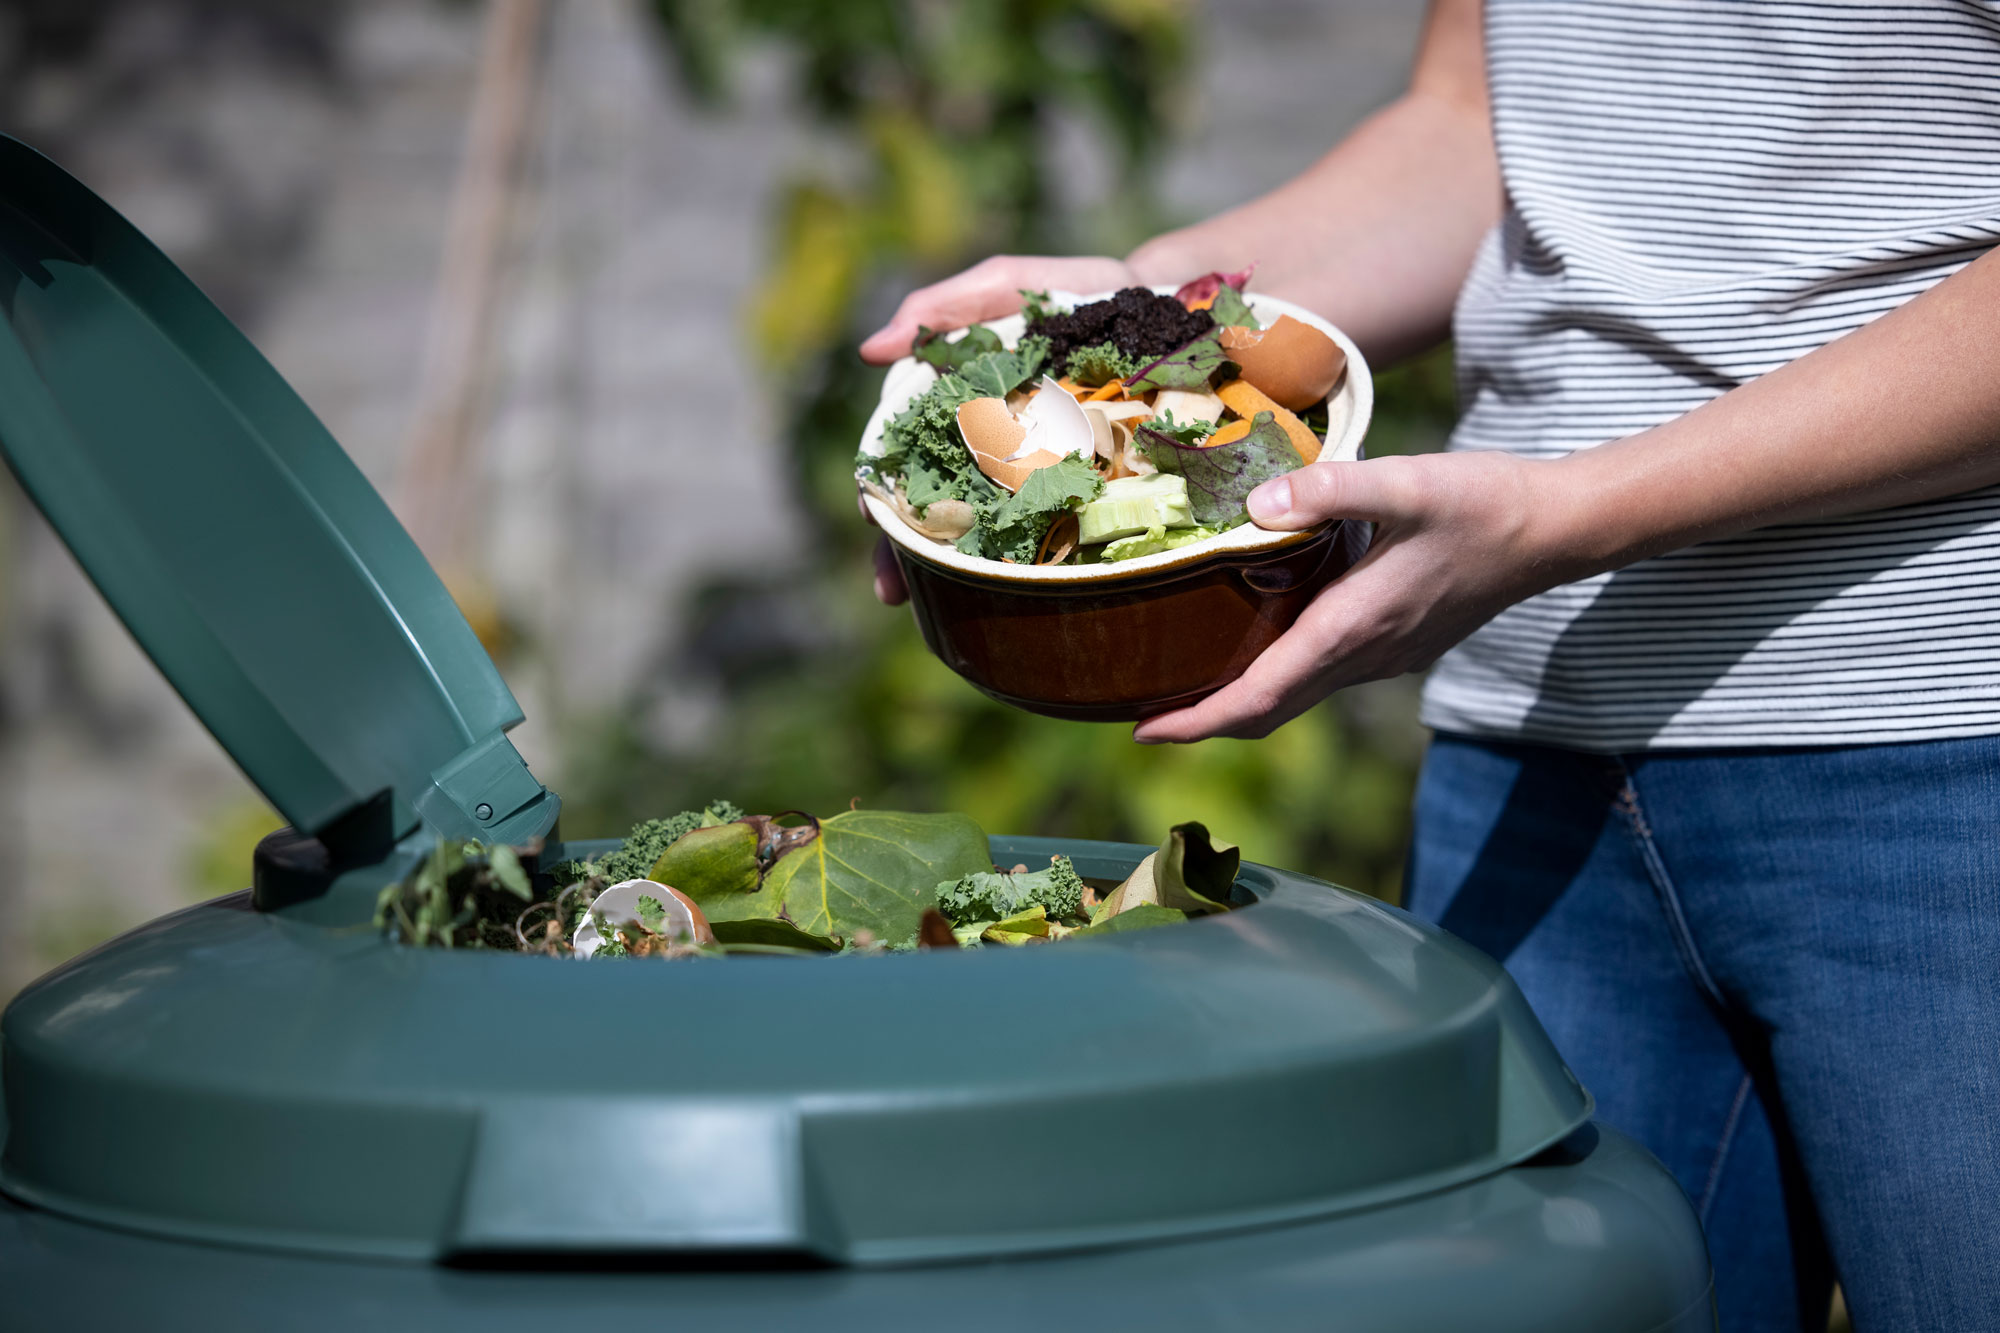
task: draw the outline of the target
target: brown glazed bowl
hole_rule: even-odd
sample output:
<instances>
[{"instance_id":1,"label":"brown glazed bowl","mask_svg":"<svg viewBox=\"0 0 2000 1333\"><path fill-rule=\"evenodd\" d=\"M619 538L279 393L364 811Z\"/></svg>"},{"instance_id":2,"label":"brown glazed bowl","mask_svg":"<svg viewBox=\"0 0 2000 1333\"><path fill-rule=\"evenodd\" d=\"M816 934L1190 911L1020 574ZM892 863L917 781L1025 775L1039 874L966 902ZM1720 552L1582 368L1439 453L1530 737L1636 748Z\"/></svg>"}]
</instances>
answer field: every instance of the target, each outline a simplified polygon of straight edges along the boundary
<instances>
[{"instance_id":1,"label":"brown glazed bowl","mask_svg":"<svg viewBox=\"0 0 2000 1333\"><path fill-rule=\"evenodd\" d=\"M1186 547L1107 565L1023 566L972 557L915 531L878 497L864 496L868 511L892 543L925 644L952 669L990 697L1035 713L1072 720L1133 721L1193 703L1236 678L1293 623L1312 598L1355 563L1368 546L1369 525L1343 521L1302 532L1273 532L1249 524ZM1329 428L1321 460L1355 460L1372 414L1372 384L1366 362L1345 334L1299 306L1254 292L1247 298L1263 323L1287 313L1329 334L1347 354L1347 370L1329 405ZM880 451L883 427L935 379L929 366L906 357L890 369L880 405L863 436L863 453ZM1023 329L1016 315L991 325L1010 347ZM1074 304L1101 298L1057 293Z\"/></svg>"}]
</instances>

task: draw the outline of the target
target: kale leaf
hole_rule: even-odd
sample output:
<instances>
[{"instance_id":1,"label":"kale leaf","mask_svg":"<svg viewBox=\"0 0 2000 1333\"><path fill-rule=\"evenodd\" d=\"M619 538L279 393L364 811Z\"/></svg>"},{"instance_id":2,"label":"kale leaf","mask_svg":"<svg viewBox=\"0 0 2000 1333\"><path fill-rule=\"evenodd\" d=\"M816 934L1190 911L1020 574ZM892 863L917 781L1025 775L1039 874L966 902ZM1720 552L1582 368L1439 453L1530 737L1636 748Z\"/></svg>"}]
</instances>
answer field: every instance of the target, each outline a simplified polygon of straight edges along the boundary
<instances>
[{"instance_id":1,"label":"kale leaf","mask_svg":"<svg viewBox=\"0 0 2000 1333\"><path fill-rule=\"evenodd\" d=\"M597 873L611 884L644 877L669 845L696 828L719 825L743 818L745 812L732 802L717 800L701 810L682 812L670 818L643 821L632 828L620 849L605 856L597 865Z\"/></svg>"},{"instance_id":2,"label":"kale leaf","mask_svg":"<svg viewBox=\"0 0 2000 1333\"><path fill-rule=\"evenodd\" d=\"M1131 357L1120 351L1115 343L1108 341L1076 349L1070 353L1064 368L1067 376L1078 384L1093 387L1101 386L1115 379L1122 379L1131 374L1139 363L1137 358Z\"/></svg>"},{"instance_id":3,"label":"kale leaf","mask_svg":"<svg viewBox=\"0 0 2000 1333\"><path fill-rule=\"evenodd\" d=\"M1159 415L1144 422L1144 428L1172 439L1176 444L1186 447L1197 447L1218 429L1215 423L1196 419L1181 423L1173 417L1172 410L1168 409Z\"/></svg>"},{"instance_id":4,"label":"kale leaf","mask_svg":"<svg viewBox=\"0 0 2000 1333\"><path fill-rule=\"evenodd\" d=\"M938 910L956 926L1005 920L1039 905L1049 919L1081 917L1084 884L1067 857L1057 855L1046 870L1013 874L976 872L937 887Z\"/></svg>"},{"instance_id":5,"label":"kale leaf","mask_svg":"<svg viewBox=\"0 0 2000 1333\"><path fill-rule=\"evenodd\" d=\"M1103 480L1091 463L1076 455L1067 455L1058 462L1030 472L1019 492L989 508L978 509L976 525L957 544L964 553L1024 564L1032 563L1053 520L1079 503L1094 500L1103 488Z\"/></svg>"}]
</instances>

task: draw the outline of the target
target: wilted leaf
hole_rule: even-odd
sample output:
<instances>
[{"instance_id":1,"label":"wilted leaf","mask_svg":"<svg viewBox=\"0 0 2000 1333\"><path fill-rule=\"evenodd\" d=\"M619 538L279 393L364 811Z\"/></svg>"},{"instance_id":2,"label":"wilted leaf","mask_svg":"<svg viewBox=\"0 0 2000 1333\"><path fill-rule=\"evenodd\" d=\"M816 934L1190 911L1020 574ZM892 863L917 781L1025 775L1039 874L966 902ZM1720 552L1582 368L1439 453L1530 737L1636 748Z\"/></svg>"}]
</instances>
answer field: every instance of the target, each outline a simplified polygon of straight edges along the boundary
<instances>
[{"instance_id":1,"label":"wilted leaf","mask_svg":"<svg viewBox=\"0 0 2000 1333\"><path fill-rule=\"evenodd\" d=\"M1231 889L1240 863L1240 851L1232 844L1213 845L1205 827L1193 822L1175 825L1160 850L1148 855L1125 881L1107 897L1092 920L1093 928L1141 906L1158 906L1190 915L1229 910Z\"/></svg>"},{"instance_id":2,"label":"wilted leaf","mask_svg":"<svg viewBox=\"0 0 2000 1333\"><path fill-rule=\"evenodd\" d=\"M1161 850L1156 872L1164 882L1184 887L1215 910L1228 910L1241 859L1240 849L1233 843L1214 843L1204 824L1191 821L1173 826Z\"/></svg>"},{"instance_id":3,"label":"wilted leaf","mask_svg":"<svg viewBox=\"0 0 2000 1333\"><path fill-rule=\"evenodd\" d=\"M919 946L928 949L956 949L961 947L955 934L953 924L936 908L926 908L921 916L918 937Z\"/></svg>"},{"instance_id":4,"label":"wilted leaf","mask_svg":"<svg viewBox=\"0 0 2000 1333\"><path fill-rule=\"evenodd\" d=\"M986 836L973 819L960 814L917 814L853 809L820 822L820 837L782 857L766 874L766 893L782 904L786 918L811 933L851 938L864 929L883 942L898 943L915 939L924 908L932 906L936 885L991 866Z\"/></svg>"},{"instance_id":5,"label":"wilted leaf","mask_svg":"<svg viewBox=\"0 0 2000 1333\"><path fill-rule=\"evenodd\" d=\"M1047 938L1052 930L1043 905L1036 904L1031 907L992 924L983 931L981 938L988 942L1006 945L1020 945L1034 940Z\"/></svg>"},{"instance_id":6,"label":"wilted leaf","mask_svg":"<svg viewBox=\"0 0 2000 1333\"><path fill-rule=\"evenodd\" d=\"M734 822L692 830L666 847L645 878L676 888L698 903L711 921L777 915L777 903L758 891L762 880L755 829L747 823Z\"/></svg>"}]
</instances>

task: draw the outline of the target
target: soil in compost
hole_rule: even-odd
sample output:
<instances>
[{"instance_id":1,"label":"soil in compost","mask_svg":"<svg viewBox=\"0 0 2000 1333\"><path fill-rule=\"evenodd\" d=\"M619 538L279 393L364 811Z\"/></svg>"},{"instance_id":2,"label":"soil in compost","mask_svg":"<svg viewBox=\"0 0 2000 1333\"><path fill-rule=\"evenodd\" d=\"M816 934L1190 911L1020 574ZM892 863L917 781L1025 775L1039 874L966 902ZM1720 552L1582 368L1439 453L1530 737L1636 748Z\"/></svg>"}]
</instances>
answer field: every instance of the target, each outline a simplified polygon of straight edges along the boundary
<instances>
[{"instance_id":1,"label":"soil in compost","mask_svg":"<svg viewBox=\"0 0 2000 1333\"><path fill-rule=\"evenodd\" d=\"M1188 311L1177 299L1130 286L1101 301L1081 306L1068 313L1031 321L1026 331L1050 338L1049 364L1058 374L1073 350L1112 341L1125 355L1149 360L1172 353L1213 328L1215 320L1207 310Z\"/></svg>"}]
</instances>

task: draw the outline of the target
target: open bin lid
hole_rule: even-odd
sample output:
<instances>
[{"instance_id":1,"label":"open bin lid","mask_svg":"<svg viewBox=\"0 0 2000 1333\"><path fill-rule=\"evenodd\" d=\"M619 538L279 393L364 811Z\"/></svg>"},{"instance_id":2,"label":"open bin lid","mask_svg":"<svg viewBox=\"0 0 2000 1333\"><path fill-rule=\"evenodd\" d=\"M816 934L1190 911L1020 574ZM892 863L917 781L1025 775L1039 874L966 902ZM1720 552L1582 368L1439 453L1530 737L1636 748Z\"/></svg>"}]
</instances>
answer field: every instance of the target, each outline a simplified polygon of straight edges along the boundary
<instances>
[{"instance_id":1,"label":"open bin lid","mask_svg":"<svg viewBox=\"0 0 2000 1333\"><path fill-rule=\"evenodd\" d=\"M149 241L86 187L26 145L0 135L0 452L121 620L217 740L292 825L353 856L373 856L424 822L441 834L522 842L551 830L559 808L503 734L524 716L506 684L423 555L375 490L290 386L216 306Z\"/></svg>"}]
</instances>

